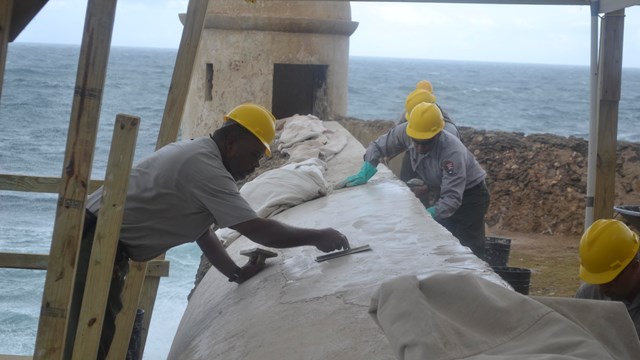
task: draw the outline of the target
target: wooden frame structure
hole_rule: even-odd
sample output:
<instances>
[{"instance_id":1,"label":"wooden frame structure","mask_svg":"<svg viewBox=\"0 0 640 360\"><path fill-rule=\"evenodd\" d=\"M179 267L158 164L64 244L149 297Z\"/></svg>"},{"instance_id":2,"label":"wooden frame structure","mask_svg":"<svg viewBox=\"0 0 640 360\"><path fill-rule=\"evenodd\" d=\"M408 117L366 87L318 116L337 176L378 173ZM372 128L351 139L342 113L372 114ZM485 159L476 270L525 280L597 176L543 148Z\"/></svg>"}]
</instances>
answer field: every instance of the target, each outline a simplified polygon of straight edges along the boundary
<instances>
[{"instance_id":1,"label":"wooden frame structure","mask_svg":"<svg viewBox=\"0 0 640 360\"><path fill-rule=\"evenodd\" d=\"M57 178L0 174L0 190L59 193L59 197L50 255L0 253L0 267L47 270L47 274L34 356L35 359L63 359L65 333L75 270L73 266L76 262L84 218L84 206L87 194L103 183L90 179L101 102L117 0L89 0L79 62L62 177ZM598 54L592 57L592 83L597 85L597 91L592 86L592 112L595 118L595 132L591 130L590 151L599 161L589 161L589 167L595 170L595 195L587 200L587 207L594 207L594 218L607 218L613 215L618 105L620 94L624 8L640 4L640 0L510 0L505 1L467 0L383 0L394 2L556 5L590 5L597 29L597 14L604 13ZM184 108L193 66L209 0L189 0L188 10L157 142L156 149L176 140ZM161 257L150 262L132 264L123 299L125 306L117 320L118 327L130 331L118 331L108 359L124 359L136 310L140 306L147 314L143 328L143 349L159 284L159 277L168 275L168 263ZM113 204L122 204L134 150L139 118L120 114L116 119L108 172L125 181L105 182L103 186L111 188L114 196L106 200ZM91 290L107 294L111 269L97 263L112 264L122 215L121 210L106 210L101 212L97 231L104 240L94 247L91 270L88 279L92 285ZM48 0L0 0L0 92L1 96L8 46ZM83 305L79 329L73 351L74 358L95 358L100 334L105 296L92 296L92 300ZM32 358L23 356L0 355L0 360Z\"/></svg>"},{"instance_id":2,"label":"wooden frame structure","mask_svg":"<svg viewBox=\"0 0 640 360\"><path fill-rule=\"evenodd\" d=\"M89 0L88 3L73 101L62 178L57 178L0 174L0 190L59 193L59 196L50 255L0 253L0 267L47 270L46 278L34 355L34 359L63 359L66 334L75 270L84 218L85 201L89 192L101 185L111 188L110 206L100 213L96 230L96 240L93 247L87 280L94 295L83 303L76 339L72 350L73 358L96 358L106 298L113 266L103 264L113 264L121 220L126 184L133 157L139 118L120 114L116 119L107 179L125 179L125 182L90 180L100 109L110 47L116 4L116 0ZM190 0L187 13L187 21L184 28L157 143L156 149L176 140L206 10L208 0ZM123 296L124 307L116 321L119 329L130 329L116 333L108 359L123 359L126 355L136 310L140 306L147 314L143 328L143 349L159 283L159 276L168 276L168 262L161 258L145 263L132 263ZM22 28L13 37L9 35L13 18L29 18L20 27L26 25L46 1L34 1L33 5L15 13L14 0L0 0L0 79L4 79L4 67L8 45ZM32 357L0 355L0 359L23 359Z\"/></svg>"}]
</instances>

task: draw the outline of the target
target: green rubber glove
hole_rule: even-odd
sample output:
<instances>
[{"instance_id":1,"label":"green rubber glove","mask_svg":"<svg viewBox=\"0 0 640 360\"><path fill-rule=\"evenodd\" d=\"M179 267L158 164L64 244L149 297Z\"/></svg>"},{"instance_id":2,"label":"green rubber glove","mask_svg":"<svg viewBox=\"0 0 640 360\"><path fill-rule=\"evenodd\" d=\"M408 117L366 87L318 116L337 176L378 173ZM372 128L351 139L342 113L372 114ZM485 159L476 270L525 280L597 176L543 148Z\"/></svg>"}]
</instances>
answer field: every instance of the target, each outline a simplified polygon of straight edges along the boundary
<instances>
[{"instance_id":1,"label":"green rubber glove","mask_svg":"<svg viewBox=\"0 0 640 360\"><path fill-rule=\"evenodd\" d=\"M426 209L429 214L430 214L432 218L435 218L436 211L435 207L431 206L433 207L430 207Z\"/></svg>"},{"instance_id":2,"label":"green rubber glove","mask_svg":"<svg viewBox=\"0 0 640 360\"><path fill-rule=\"evenodd\" d=\"M344 186L349 187L360 185L367 183L370 178L378 171L372 164L368 162L364 162L359 172L355 175L350 176L341 182Z\"/></svg>"}]
</instances>

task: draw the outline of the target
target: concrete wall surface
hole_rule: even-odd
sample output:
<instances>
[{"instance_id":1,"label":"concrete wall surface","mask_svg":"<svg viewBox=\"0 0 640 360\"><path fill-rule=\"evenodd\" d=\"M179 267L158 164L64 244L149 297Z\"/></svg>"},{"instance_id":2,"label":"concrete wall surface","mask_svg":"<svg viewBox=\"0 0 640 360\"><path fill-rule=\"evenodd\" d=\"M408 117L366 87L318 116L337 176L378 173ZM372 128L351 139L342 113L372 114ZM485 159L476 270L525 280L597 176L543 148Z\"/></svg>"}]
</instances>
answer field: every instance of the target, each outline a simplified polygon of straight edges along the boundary
<instances>
[{"instance_id":1,"label":"concrete wall surface","mask_svg":"<svg viewBox=\"0 0 640 360\"><path fill-rule=\"evenodd\" d=\"M327 93L327 105L331 114L345 115L347 110L347 78L349 41L348 37L324 34L302 34L255 31L218 30L206 29L203 34L194 70L182 123L183 138L189 138L205 135L222 125L224 115L237 105L247 102L257 103L272 110L274 63L323 65L330 64L327 73L327 83L330 88ZM206 63L213 64L212 100L204 101L206 72Z\"/></svg>"},{"instance_id":2,"label":"concrete wall surface","mask_svg":"<svg viewBox=\"0 0 640 360\"><path fill-rule=\"evenodd\" d=\"M372 295L381 283L401 275L414 274L420 279L439 272L455 273L471 271L487 279L508 287L488 265L476 257L445 229L432 219L407 187L381 164L377 175L366 185L336 190L324 197L294 207L272 217L291 225L315 228L333 227L347 235L353 247L369 244L373 250L317 263L314 258L324 254L312 247L284 249L269 249L278 253L278 257L269 259L267 269L240 285L230 282L216 270L209 271L192 296L172 344L169 359L324 359L394 359L389 343L368 312ZM326 180L332 185L359 170L364 149L355 138L350 137L347 147L327 164ZM229 252L237 263L243 264L247 259L237 253L257 245L242 236L230 246ZM347 132L335 122L326 122L326 127L335 131Z\"/></svg>"},{"instance_id":3,"label":"concrete wall surface","mask_svg":"<svg viewBox=\"0 0 640 360\"><path fill-rule=\"evenodd\" d=\"M230 14L244 16L249 16L288 17L298 17L308 19L322 19L351 20L350 2L322 1L280 1L274 0L251 3L247 1L225 0L210 0L207 14Z\"/></svg>"}]
</instances>

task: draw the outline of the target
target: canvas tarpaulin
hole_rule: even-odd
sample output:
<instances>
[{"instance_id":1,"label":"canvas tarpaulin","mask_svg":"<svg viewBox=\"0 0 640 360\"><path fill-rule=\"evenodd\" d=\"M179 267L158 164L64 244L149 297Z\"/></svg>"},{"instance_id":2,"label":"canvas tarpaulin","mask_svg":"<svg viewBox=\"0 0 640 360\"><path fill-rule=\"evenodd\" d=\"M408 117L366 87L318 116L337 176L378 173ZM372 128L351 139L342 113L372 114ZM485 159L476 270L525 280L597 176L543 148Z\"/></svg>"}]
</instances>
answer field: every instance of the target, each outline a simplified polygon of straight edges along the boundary
<instances>
[{"instance_id":1,"label":"canvas tarpaulin","mask_svg":"<svg viewBox=\"0 0 640 360\"><path fill-rule=\"evenodd\" d=\"M398 358L407 360L428 359L432 360L461 359L478 360L491 359L566 360L570 359L615 360L639 359L640 342L623 303L565 298L528 297L470 273L453 274L439 273L420 280L413 276L403 276L383 283L373 297L370 312L387 337Z\"/></svg>"},{"instance_id":2,"label":"canvas tarpaulin","mask_svg":"<svg viewBox=\"0 0 640 360\"><path fill-rule=\"evenodd\" d=\"M326 169L326 162L343 150L347 142L347 137L343 134L332 131L326 128L321 120L312 115L296 115L278 121L278 149L289 156L287 164L279 168L270 170L243 185L240 192L260 217L268 218L292 207L325 195L329 192L330 188L324 177ZM233 229L216 229L216 234L227 247L241 235Z\"/></svg>"}]
</instances>

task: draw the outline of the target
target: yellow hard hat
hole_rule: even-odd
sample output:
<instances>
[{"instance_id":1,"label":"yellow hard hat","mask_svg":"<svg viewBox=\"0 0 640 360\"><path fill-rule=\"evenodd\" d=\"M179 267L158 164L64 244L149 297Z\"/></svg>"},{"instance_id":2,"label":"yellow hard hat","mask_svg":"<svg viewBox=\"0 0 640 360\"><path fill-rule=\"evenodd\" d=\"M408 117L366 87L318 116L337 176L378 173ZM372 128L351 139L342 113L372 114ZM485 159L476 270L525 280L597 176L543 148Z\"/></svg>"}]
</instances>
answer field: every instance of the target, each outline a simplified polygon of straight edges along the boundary
<instances>
[{"instance_id":1,"label":"yellow hard hat","mask_svg":"<svg viewBox=\"0 0 640 360\"><path fill-rule=\"evenodd\" d=\"M408 121L409 115L415 106L419 104L424 102L429 103L436 103L436 98L431 92L424 89L417 88L417 89L411 92L407 97L405 101L405 117Z\"/></svg>"},{"instance_id":2,"label":"yellow hard hat","mask_svg":"<svg viewBox=\"0 0 640 360\"><path fill-rule=\"evenodd\" d=\"M262 106L250 103L246 103L237 106L224 117L224 121L233 120L247 129L259 139L265 147L265 153L267 157L271 156L270 144L275 139L275 126L276 120L273 114L268 110Z\"/></svg>"},{"instance_id":3,"label":"yellow hard hat","mask_svg":"<svg viewBox=\"0 0 640 360\"><path fill-rule=\"evenodd\" d=\"M438 106L432 103L423 102L416 105L411 112L408 120L408 124L406 128L406 132L408 136L414 139L424 140L431 139L441 131L443 130L445 125L442 114Z\"/></svg>"},{"instance_id":4,"label":"yellow hard hat","mask_svg":"<svg viewBox=\"0 0 640 360\"><path fill-rule=\"evenodd\" d=\"M429 93L433 93L433 87L431 83L429 81L425 80L420 80L416 85L416 89L421 89L431 92Z\"/></svg>"},{"instance_id":5,"label":"yellow hard hat","mask_svg":"<svg viewBox=\"0 0 640 360\"><path fill-rule=\"evenodd\" d=\"M580 267L579 275L581 279L586 282L592 284L604 284L609 282L616 278L629 263L634 259L639 248L639 242L638 235L633 232L621 221L609 219L602 219L594 222L584 233L579 243Z\"/></svg>"}]
</instances>

